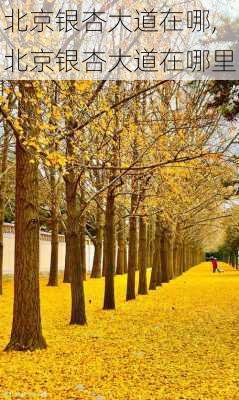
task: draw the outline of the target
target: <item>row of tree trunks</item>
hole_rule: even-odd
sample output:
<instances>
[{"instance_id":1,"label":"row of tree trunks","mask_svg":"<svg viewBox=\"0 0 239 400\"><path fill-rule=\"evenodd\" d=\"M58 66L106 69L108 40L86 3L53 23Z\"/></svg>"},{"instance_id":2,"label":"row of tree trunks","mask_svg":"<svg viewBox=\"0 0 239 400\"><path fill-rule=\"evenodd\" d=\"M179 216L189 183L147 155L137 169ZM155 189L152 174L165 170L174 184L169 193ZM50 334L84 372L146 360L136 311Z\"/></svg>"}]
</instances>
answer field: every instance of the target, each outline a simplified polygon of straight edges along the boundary
<instances>
[{"instance_id":1,"label":"row of tree trunks","mask_svg":"<svg viewBox=\"0 0 239 400\"><path fill-rule=\"evenodd\" d=\"M170 226L162 227L162 223L159 216L156 218L154 228L152 222L148 225L143 217L139 217L139 227L137 230L137 222L138 218L132 214L129 223L129 271L127 283L127 301L136 298L135 289L135 274L136 268L134 260L137 260L137 247L138 249L139 281L138 294L147 294L147 276L146 272L151 263L148 253L149 239L153 231L153 245L150 246L153 252L152 270L149 287L150 290L154 290L163 283L167 283L172 279L180 275L190 267L201 261L202 257L201 251L188 243L182 241L179 234L174 235L174 231ZM92 277L101 277L102 247L104 247L104 263L107 273L104 306L105 309L110 309L115 307L113 281L114 274L122 274L127 272L127 249L125 235L125 218L120 218L118 225L118 246L117 263L115 255L115 224L114 195L109 192L107 198L105 230L103 227L103 214L102 209L98 206L98 212L96 228L95 254L92 273ZM132 196L132 210L135 210L137 206L137 196ZM109 263L109 249L111 249L111 260ZM105 237L103 241L103 230L105 233ZM136 233L138 229L139 237ZM151 232L149 236L149 229Z\"/></svg>"},{"instance_id":2,"label":"row of tree trunks","mask_svg":"<svg viewBox=\"0 0 239 400\"><path fill-rule=\"evenodd\" d=\"M98 278L102 276L102 259L103 261L103 277L105 274L107 263L107 248L106 225L104 228L104 215L101 208L99 206L97 209L95 236L95 239L93 239L93 243L95 248L91 276L91 278ZM127 244L126 239L126 226L124 218L120 218L118 225L117 240L116 242L115 237L115 232L112 238L109 239L113 241L114 251L114 264L116 264L116 269L115 273L118 275L123 275L121 274L127 273L128 269ZM116 228L114 227L114 233ZM102 257L103 253L105 255Z\"/></svg>"},{"instance_id":3,"label":"row of tree trunks","mask_svg":"<svg viewBox=\"0 0 239 400\"><path fill-rule=\"evenodd\" d=\"M238 251L237 249L235 250L230 252L228 256L227 255L227 259L225 256L225 258L230 265L234 268L238 269Z\"/></svg>"},{"instance_id":4,"label":"row of tree trunks","mask_svg":"<svg viewBox=\"0 0 239 400\"><path fill-rule=\"evenodd\" d=\"M168 282L175 277L180 275L190 266L195 265L198 261L200 256L197 249L181 242L179 237L173 238L173 232L169 227L162 230L160 219L157 218L154 230L154 242L152 248L153 254L152 271L149 288L153 290L163 282ZM144 280L147 277L143 275L149 266L149 257L142 263L142 253L144 258L147 253L149 238L148 230L152 230L152 226L147 230L147 225L142 223L142 219L140 217L139 232L139 240L138 242L136 232L137 230L137 218L131 218L131 236L134 240L130 239L132 244L130 248L132 255L132 249L134 249L135 258L131 256L129 250L130 260L137 259L136 247L138 247L138 258L140 269L140 280L138 292L146 293ZM118 247L117 266L115 272L115 243L114 234L110 236L110 243L113 247L113 257L114 273L121 274L127 272L127 266L125 269L125 262L127 258L127 250L125 238L125 220L121 219L119 223L118 236ZM97 224L99 234L98 246L95 241L96 250L98 248L99 252L95 251L94 264L92 272L92 277L101 277L101 261L98 255L102 253L103 242L102 238L103 234L103 222L102 224L103 215L102 211L99 207L99 216ZM136 267L130 265L130 269L131 275L128 279L127 292L127 299L131 299L135 298L135 273ZM108 264L107 256L108 258L107 236L105 238L105 265ZM115 232L115 225L113 221L112 232ZM142 229L144 233L144 240L142 240ZM80 256L83 264L84 257ZM83 241L84 236L82 233L81 240ZM130 294L128 288L132 289ZM105 231L108 232L107 225ZM145 233L143 229L146 229ZM143 248L143 254L141 251Z\"/></svg>"},{"instance_id":5,"label":"row of tree trunks","mask_svg":"<svg viewBox=\"0 0 239 400\"><path fill-rule=\"evenodd\" d=\"M166 227L161 222L159 217L157 217L155 225L154 255L149 288L150 290L154 290L163 283L167 283L171 280L181 275L191 267L199 263L203 260L203 254L200 248L181 239L179 233L174 234L174 228Z\"/></svg>"}]
</instances>

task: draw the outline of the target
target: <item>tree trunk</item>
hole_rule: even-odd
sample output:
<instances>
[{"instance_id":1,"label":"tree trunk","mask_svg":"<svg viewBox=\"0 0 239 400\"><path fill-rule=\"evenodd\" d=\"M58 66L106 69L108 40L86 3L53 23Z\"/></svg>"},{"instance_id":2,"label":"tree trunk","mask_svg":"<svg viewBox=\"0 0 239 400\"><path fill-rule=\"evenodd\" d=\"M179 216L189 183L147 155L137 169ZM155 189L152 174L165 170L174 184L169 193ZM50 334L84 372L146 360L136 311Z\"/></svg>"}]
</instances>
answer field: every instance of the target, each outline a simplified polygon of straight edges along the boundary
<instances>
[{"instance_id":1,"label":"tree trunk","mask_svg":"<svg viewBox=\"0 0 239 400\"><path fill-rule=\"evenodd\" d=\"M80 233L79 231L80 237L80 250L82 266L83 280L86 280L87 276L86 259L86 237L85 233L86 229L86 217L84 212L80 217L79 223ZM85 195L83 189L81 192L80 199L82 205L85 205Z\"/></svg>"},{"instance_id":2,"label":"tree trunk","mask_svg":"<svg viewBox=\"0 0 239 400\"><path fill-rule=\"evenodd\" d=\"M235 266L237 270L238 268L238 250L236 250L234 254L235 254Z\"/></svg>"},{"instance_id":3,"label":"tree trunk","mask_svg":"<svg viewBox=\"0 0 239 400\"><path fill-rule=\"evenodd\" d=\"M138 294L145 295L147 294L147 241L147 226L144 217L140 217L139 222L139 247L138 256L139 272L139 279Z\"/></svg>"},{"instance_id":4,"label":"tree trunk","mask_svg":"<svg viewBox=\"0 0 239 400\"><path fill-rule=\"evenodd\" d=\"M95 244L95 250L93 262L93 266L91 274L91 278L100 278L101 276L102 262L103 239L103 214L100 207L98 206L97 206L96 227L96 236L94 246Z\"/></svg>"},{"instance_id":5,"label":"tree trunk","mask_svg":"<svg viewBox=\"0 0 239 400\"><path fill-rule=\"evenodd\" d=\"M125 241L124 256L124 273L128 273L128 230L126 228L127 227L126 222L124 222L125 226Z\"/></svg>"},{"instance_id":6,"label":"tree trunk","mask_svg":"<svg viewBox=\"0 0 239 400\"><path fill-rule=\"evenodd\" d=\"M79 205L77 208L77 191L79 182L79 178L77 174L75 174L74 170L70 164L68 174L65 178L66 199L67 209L67 233L68 249L67 254L68 258L67 264L70 270L71 280L71 315L70 324L81 325L85 325L87 322L86 318L84 289L83 276L83 270L81 249L80 240L80 214ZM67 153L69 157L74 153L71 138L69 137L67 141Z\"/></svg>"},{"instance_id":7,"label":"tree trunk","mask_svg":"<svg viewBox=\"0 0 239 400\"><path fill-rule=\"evenodd\" d=\"M50 269L50 273L49 277L48 286L58 286L58 248L59 244L58 235L58 221L56 221L58 220L52 221L51 242L51 254Z\"/></svg>"},{"instance_id":8,"label":"tree trunk","mask_svg":"<svg viewBox=\"0 0 239 400\"><path fill-rule=\"evenodd\" d=\"M127 242L125 243L124 254L124 273L128 273L128 255Z\"/></svg>"},{"instance_id":9,"label":"tree trunk","mask_svg":"<svg viewBox=\"0 0 239 400\"><path fill-rule=\"evenodd\" d=\"M179 234L175 235L175 238L173 246L173 275L174 277L178 277L180 274L180 241Z\"/></svg>"},{"instance_id":10,"label":"tree trunk","mask_svg":"<svg viewBox=\"0 0 239 400\"><path fill-rule=\"evenodd\" d=\"M179 262L178 260L179 264L178 263L179 270L179 275L182 275L183 273L183 244L184 243L180 242L179 251Z\"/></svg>"},{"instance_id":11,"label":"tree trunk","mask_svg":"<svg viewBox=\"0 0 239 400\"><path fill-rule=\"evenodd\" d=\"M71 236L73 252L74 262L72 271L71 286L71 294L72 302L71 313L71 317L70 324L79 325L83 325L87 324L85 309L85 302L83 282L83 273L81 263L81 258L79 236L76 232L72 232Z\"/></svg>"},{"instance_id":12,"label":"tree trunk","mask_svg":"<svg viewBox=\"0 0 239 400\"><path fill-rule=\"evenodd\" d=\"M115 217L115 206L114 187L109 187L107 194L107 199L105 221L105 241L106 239L104 255L105 259L105 281L104 302L103 309L106 310L115 309L114 279L115 271L115 233L114 235L115 229L114 223Z\"/></svg>"},{"instance_id":13,"label":"tree trunk","mask_svg":"<svg viewBox=\"0 0 239 400\"><path fill-rule=\"evenodd\" d=\"M69 249L70 250L68 255L69 259L69 264L71 267L71 317L70 324L84 325L88 322L86 320L84 291L83 278L82 259L80 241L80 234L79 219L77 207L77 178L73 172L69 172L69 173L65 180L66 184L66 192L67 214L68 221L67 222L68 231Z\"/></svg>"},{"instance_id":14,"label":"tree trunk","mask_svg":"<svg viewBox=\"0 0 239 400\"><path fill-rule=\"evenodd\" d=\"M148 268L152 268L153 270L153 266L151 262L152 260L151 253L151 249L152 233L152 225L151 221L152 223L151 219L148 226L147 235L147 266Z\"/></svg>"},{"instance_id":15,"label":"tree trunk","mask_svg":"<svg viewBox=\"0 0 239 400\"><path fill-rule=\"evenodd\" d=\"M188 245L186 241L184 241L183 244L183 272L187 271L187 247Z\"/></svg>"},{"instance_id":16,"label":"tree trunk","mask_svg":"<svg viewBox=\"0 0 239 400\"><path fill-rule=\"evenodd\" d=\"M71 259L70 254L72 250L71 247L71 242L69 239L69 227L67 227L65 238L66 251L65 254L65 265L63 282L66 283L70 283L71 281L71 273L72 267L70 264Z\"/></svg>"},{"instance_id":17,"label":"tree trunk","mask_svg":"<svg viewBox=\"0 0 239 400\"><path fill-rule=\"evenodd\" d=\"M9 138L10 134L10 130L7 124L4 124L3 131L3 146L2 153L1 170L0 191L0 295L2 295L3 275L3 226L4 222L5 206L5 202L6 180L6 173L8 161Z\"/></svg>"},{"instance_id":18,"label":"tree trunk","mask_svg":"<svg viewBox=\"0 0 239 400\"><path fill-rule=\"evenodd\" d=\"M173 237L172 232L170 227L169 227L165 229L164 229L162 234L161 245L161 259L162 277L162 281L163 283L168 282L173 278Z\"/></svg>"},{"instance_id":19,"label":"tree trunk","mask_svg":"<svg viewBox=\"0 0 239 400\"><path fill-rule=\"evenodd\" d=\"M86 265L86 245L85 228L86 224L85 217L83 216L81 216L80 221L80 251L82 263L83 280L84 279L85 281L87 276Z\"/></svg>"},{"instance_id":20,"label":"tree trunk","mask_svg":"<svg viewBox=\"0 0 239 400\"><path fill-rule=\"evenodd\" d=\"M137 227L136 232L136 249L135 264L135 271L138 271L139 269L139 244L138 246L139 240L139 231Z\"/></svg>"},{"instance_id":21,"label":"tree trunk","mask_svg":"<svg viewBox=\"0 0 239 400\"><path fill-rule=\"evenodd\" d=\"M135 289L135 272L137 260L137 219L135 215L134 216L137 206L137 194L132 193L131 198L131 214L129 224L129 249L128 266L127 287L126 300L128 301L136 298Z\"/></svg>"},{"instance_id":22,"label":"tree trunk","mask_svg":"<svg viewBox=\"0 0 239 400\"><path fill-rule=\"evenodd\" d=\"M187 264L187 269L188 269L192 266L191 263L191 245L188 245L187 252L188 261Z\"/></svg>"},{"instance_id":23,"label":"tree trunk","mask_svg":"<svg viewBox=\"0 0 239 400\"><path fill-rule=\"evenodd\" d=\"M116 274L119 275L120 275L124 274L125 268L124 264L125 260L125 235L124 228L125 230L124 220L121 218L119 222L118 242L117 263Z\"/></svg>"},{"instance_id":24,"label":"tree trunk","mask_svg":"<svg viewBox=\"0 0 239 400\"><path fill-rule=\"evenodd\" d=\"M7 351L12 350L22 351L40 349L46 348L46 343L43 337L42 332L40 309L39 278L39 227L38 204L38 165L30 163L31 156L22 146L17 138L16 149L16 210L15 233L15 258L14 281L14 299L13 322L10 342L6 348ZM26 103L25 112L28 110Z\"/></svg>"},{"instance_id":25,"label":"tree trunk","mask_svg":"<svg viewBox=\"0 0 239 400\"><path fill-rule=\"evenodd\" d=\"M38 164L31 162L32 156L30 152L20 143L19 138L16 138L16 195L15 202L16 206L15 215L15 255L14 278L14 295L13 318L12 328L10 341L6 348L6 351L16 350L19 351L33 350L46 348L46 343L42 333L40 306L39 273L39 216L38 193ZM28 139L35 140L37 133L35 126L35 106L33 106L31 100L34 96L33 82L23 82L18 85L22 95L19 114L20 118L23 114L25 125L23 126L24 132L24 139Z\"/></svg>"},{"instance_id":26,"label":"tree trunk","mask_svg":"<svg viewBox=\"0 0 239 400\"><path fill-rule=\"evenodd\" d=\"M169 278L170 280L174 278L174 274L173 259L173 248L174 244L173 235L171 230L169 230L168 233L167 242L168 240L168 262Z\"/></svg>"},{"instance_id":27,"label":"tree trunk","mask_svg":"<svg viewBox=\"0 0 239 400\"><path fill-rule=\"evenodd\" d=\"M106 230L106 220L105 223L103 234L104 239L103 240L103 268L102 275L104 276L106 275L107 263L107 235L108 237Z\"/></svg>"},{"instance_id":28,"label":"tree trunk","mask_svg":"<svg viewBox=\"0 0 239 400\"><path fill-rule=\"evenodd\" d=\"M165 228L162 232L161 239L160 253L161 259L162 280L162 283L166 283L169 282L170 278L169 277L168 265L167 254L168 248L166 234Z\"/></svg>"},{"instance_id":29,"label":"tree trunk","mask_svg":"<svg viewBox=\"0 0 239 400\"><path fill-rule=\"evenodd\" d=\"M155 221L154 217L151 217L150 226L150 235L149 252L149 268L152 268L153 264L154 256L154 243L155 237Z\"/></svg>"},{"instance_id":30,"label":"tree trunk","mask_svg":"<svg viewBox=\"0 0 239 400\"><path fill-rule=\"evenodd\" d=\"M51 254L50 269L50 273L48 282L48 286L58 286L58 247L59 243L58 230L58 213L57 184L56 180L55 171L52 170L50 174L51 196Z\"/></svg>"},{"instance_id":31,"label":"tree trunk","mask_svg":"<svg viewBox=\"0 0 239 400\"><path fill-rule=\"evenodd\" d=\"M160 286L162 282L161 258L161 222L159 218L157 218L156 221L155 233L154 244L154 252L152 269L149 289L152 290L156 290L157 286Z\"/></svg>"}]
</instances>

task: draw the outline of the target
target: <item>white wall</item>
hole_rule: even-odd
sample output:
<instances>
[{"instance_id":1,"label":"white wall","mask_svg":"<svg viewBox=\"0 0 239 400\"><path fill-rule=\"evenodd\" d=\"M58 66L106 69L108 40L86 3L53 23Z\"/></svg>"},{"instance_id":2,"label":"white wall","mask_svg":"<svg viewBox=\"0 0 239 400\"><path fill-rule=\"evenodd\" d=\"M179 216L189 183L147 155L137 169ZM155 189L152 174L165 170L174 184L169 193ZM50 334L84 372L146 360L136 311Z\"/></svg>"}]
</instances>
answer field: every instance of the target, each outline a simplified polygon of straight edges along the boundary
<instances>
[{"instance_id":1,"label":"white wall","mask_svg":"<svg viewBox=\"0 0 239 400\"><path fill-rule=\"evenodd\" d=\"M14 225L10 224L5 224L4 226L3 251L3 274L13 274L14 268L14 246L15 238L14 229ZM46 273L49 272L50 263L51 245L50 239L51 235L47 233L42 232L40 236L40 272ZM92 268L94 252L94 248L93 244L86 240L86 257L87 271L90 272ZM59 271L64 271L65 255L65 244L64 237L60 235L59 250Z\"/></svg>"}]
</instances>

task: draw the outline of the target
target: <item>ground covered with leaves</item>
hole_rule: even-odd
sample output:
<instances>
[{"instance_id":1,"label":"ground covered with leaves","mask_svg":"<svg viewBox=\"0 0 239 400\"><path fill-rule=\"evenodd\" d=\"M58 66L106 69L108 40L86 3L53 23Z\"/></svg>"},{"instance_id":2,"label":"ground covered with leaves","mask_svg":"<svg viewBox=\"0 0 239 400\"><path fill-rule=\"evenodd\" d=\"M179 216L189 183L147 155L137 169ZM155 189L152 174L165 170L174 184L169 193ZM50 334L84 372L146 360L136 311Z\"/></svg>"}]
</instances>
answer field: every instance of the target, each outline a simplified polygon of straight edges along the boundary
<instances>
[{"instance_id":1,"label":"ground covered with leaves","mask_svg":"<svg viewBox=\"0 0 239 400\"><path fill-rule=\"evenodd\" d=\"M239 285L239 273L224 265L225 273L212 275L209 262L193 268L182 276L146 296L139 296L136 301L124 302L126 276L116 278L117 311L102 311L103 293L103 279L86 281L86 294L88 323L87 327L68 326L70 311L70 285L62 284L57 288L46 287L46 279L41 277L41 290L43 329L48 345L47 350L30 353L0 353L0 399L15 399L22 398L35 399L46 398L54 400L62 399L107 400L176 400L180 399L195 400L239 399L239 309L238 305ZM11 323L13 283L11 279L5 279L4 294L0 301L0 347L4 348L8 341Z\"/></svg>"}]
</instances>

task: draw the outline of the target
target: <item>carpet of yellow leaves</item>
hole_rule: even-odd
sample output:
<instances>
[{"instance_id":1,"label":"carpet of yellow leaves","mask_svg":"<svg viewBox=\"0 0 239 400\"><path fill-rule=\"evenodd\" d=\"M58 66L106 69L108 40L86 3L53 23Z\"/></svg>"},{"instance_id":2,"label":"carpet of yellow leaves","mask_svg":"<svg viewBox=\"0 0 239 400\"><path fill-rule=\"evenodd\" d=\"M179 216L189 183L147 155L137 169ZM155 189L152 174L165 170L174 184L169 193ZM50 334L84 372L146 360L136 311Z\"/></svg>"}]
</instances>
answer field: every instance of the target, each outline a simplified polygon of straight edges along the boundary
<instances>
[{"instance_id":1,"label":"carpet of yellow leaves","mask_svg":"<svg viewBox=\"0 0 239 400\"><path fill-rule=\"evenodd\" d=\"M70 292L68 284L61 284L59 288L46 288L46 279L41 277L41 288L43 327L48 346L47 350L30 353L0 353L0 399L14 399L23 398L32 399L47 398L53 400L63 399L102 400L175 400L183 399L192 400L239 400L239 309L238 305L239 285L239 273L224 265L225 273L212 275L209 263L204 263L147 296L139 296L136 301L124 302L126 277L116 277L117 311L102 311L103 280L89 280L86 284L88 327L68 326L70 311ZM11 279L5 279L4 294L0 301L0 348L7 344L11 325L12 295L13 287Z\"/></svg>"}]
</instances>

